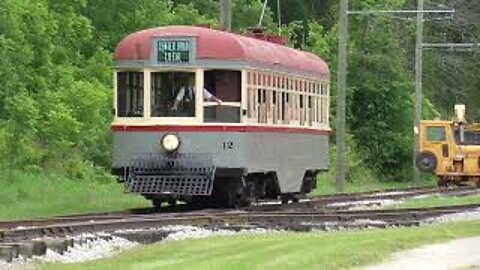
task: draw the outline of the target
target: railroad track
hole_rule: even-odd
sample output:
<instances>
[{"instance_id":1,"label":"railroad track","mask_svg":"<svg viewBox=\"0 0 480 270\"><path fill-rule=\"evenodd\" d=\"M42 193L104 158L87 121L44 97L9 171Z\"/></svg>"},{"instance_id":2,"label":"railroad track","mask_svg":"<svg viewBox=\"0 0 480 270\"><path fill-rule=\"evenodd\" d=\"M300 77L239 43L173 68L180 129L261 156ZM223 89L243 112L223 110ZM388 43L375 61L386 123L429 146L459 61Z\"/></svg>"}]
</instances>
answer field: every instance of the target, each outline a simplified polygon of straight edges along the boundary
<instances>
[{"instance_id":1,"label":"railroad track","mask_svg":"<svg viewBox=\"0 0 480 270\"><path fill-rule=\"evenodd\" d=\"M88 241L92 236L78 240L78 237L86 233L96 235L95 237L108 240L115 236L143 243L149 243L160 241L168 236L170 232L160 231L168 225L181 225L201 227L210 229L239 230L253 228L263 228L273 230L307 231L314 230L331 230L361 228L382 228L394 226L417 226L427 219L450 214L475 210L480 212L480 204L467 205L429 208L407 209L360 210L337 210L329 208L309 208L292 211L272 211L244 209L240 210L214 209L201 210L182 213L138 213L128 214L124 212L99 214L95 215L81 215L29 221L20 221L4 222L0 228L0 260L10 261L17 256L29 257L34 255L42 256L48 248L61 254L77 241L80 245L84 241Z\"/></svg>"},{"instance_id":2,"label":"railroad track","mask_svg":"<svg viewBox=\"0 0 480 270\"><path fill-rule=\"evenodd\" d=\"M263 211L257 212L240 211L216 212L200 212L184 214L150 214L108 219L86 220L81 221L75 220L53 220L49 223L33 227L20 227L0 230L0 242L17 241L46 237L55 237L85 233L90 233L131 229L144 229L157 228L169 225L214 226L243 225L273 226L307 224L316 224L320 226L329 223L336 223L340 225L358 220L380 221L389 224L400 224L405 222L418 224L423 219L472 210L480 208L480 204L468 205L430 208L408 209L373 210L349 211L342 210L338 211L323 210L319 211L315 210L292 212L267 212Z\"/></svg>"},{"instance_id":3,"label":"railroad track","mask_svg":"<svg viewBox=\"0 0 480 270\"><path fill-rule=\"evenodd\" d=\"M417 188L389 190L381 192L376 191L372 192L368 192L347 194L340 194L339 196L331 195L324 195L311 197L309 200L301 201L299 203L287 205L271 204L260 205L250 208L257 211L261 210L268 211L281 210L295 210L303 208L308 208L325 209L325 208L338 210L345 209L355 206L362 202L370 202L373 204L378 204L378 201L387 200L396 200L407 199L422 196L432 196L436 195L445 196L463 196L480 194L480 189L470 188L471 187L451 188L439 188L424 187L420 188Z\"/></svg>"},{"instance_id":4,"label":"railroad track","mask_svg":"<svg viewBox=\"0 0 480 270\"><path fill-rule=\"evenodd\" d=\"M314 197L321 198L345 198L361 196L367 196L379 194L384 193L396 193L415 192L419 192L427 190L432 190L439 189L439 188L432 186L420 186L418 187L397 188L391 189L375 190L359 192L342 193L326 194L316 196Z\"/></svg>"},{"instance_id":5,"label":"railroad track","mask_svg":"<svg viewBox=\"0 0 480 270\"><path fill-rule=\"evenodd\" d=\"M390 190L334 195L327 195L315 196L308 200L286 205L279 204L260 204L242 209L242 210L253 213L256 212L290 212L294 211L297 213L305 212L306 209L312 209L317 213L324 213L339 210L348 210L348 204L342 205L334 205L340 203L354 203L364 201L369 201L391 199L403 199L423 195L441 194L442 195L452 195L478 194L480 190L469 188L441 189L428 187L423 187L419 188L395 189ZM17 228L23 228L38 227L59 224L64 224L105 221L138 218L146 218L150 216L165 218L212 215L225 213L231 211L230 209L213 209L193 210L187 205L178 205L180 206L167 208L159 212L153 208L142 208L123 211L108 212L89 214L84 214L27 220L9 221L0 221L0 230L11 230ZM348 213L343 211L337 213Z\"/></svg>"},{"instance_id":6,"label":"railroad track","mask_svg":"<svg viewBox=\"0 0 480 270\"><path fill-rule=\"evenodd\" d=\"M321 196L313 197L312 200L317 204L325 204L325 205L334 203L351 202L367 200L400 199L408 198L425 195L433 195L437 194L441 195L474 194L480 192L480 190L470 187L441 188L427 187L419 187L421 188L398 189L387 190L383 191L365 192L361 193L341 194L337 196L333 195Z\"/></svg>"}]
</instances>

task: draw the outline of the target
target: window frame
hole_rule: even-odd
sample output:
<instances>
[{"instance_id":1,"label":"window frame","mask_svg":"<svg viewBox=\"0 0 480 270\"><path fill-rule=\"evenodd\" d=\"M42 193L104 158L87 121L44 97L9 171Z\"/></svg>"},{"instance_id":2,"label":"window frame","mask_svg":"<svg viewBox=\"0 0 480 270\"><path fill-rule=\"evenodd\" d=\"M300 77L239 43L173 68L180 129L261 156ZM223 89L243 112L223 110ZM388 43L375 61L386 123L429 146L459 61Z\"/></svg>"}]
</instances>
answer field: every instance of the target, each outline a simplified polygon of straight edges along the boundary
<instances>
[{"instance_id":1,"label":"window frame","mask_svg":"<svg viewBox=\"0 0 480 270\"><path fill-rule=\"evenodd\" d=\"M152 125L165 124L186 124L203 123L203 101L204 69L194 68L188 68L165 66L166 67L142 68L118 68L114 70L114 107L116 113L118 111L117 105L118 93L118 73L128 71L139 72L143 72L144 82L144 98L143 102L144 110L143 117L118 117L115 112L114 124ZM195 117L151 117L151 90L152 89L151 74L158 72L190 72L195 74Z\"/></svg>"},{"instance_id":2,"label":"window frame","mask_svg":"<svg viewBox=\"0 0 480 270\"><path fill-rule=\"evenodd\" d=\"M447 130L445 126L435 126L429 125L431 126L426 126L425 132L426 130L425 139L426 141L430 143L445 143L447 140ZM433 136L441 136L441 138L440 139L434 138L432 138L432 135L431 130L432 130L436 129L438 131L442 130L443 134L437 133Z\"/></svg>"},{"instance_id":3,"label":"window frame","mask_svg":"<svg viewBox=\"0 0 480 270\"><path fill-rule=\"evenodd\" d=\"M114 90L113 106L114 110L114 119L140 119L145 117L146 115L145 102L145 84L146 80L145 75L143 72L143 69L137 69L132 68L128 69L118 69L114 70L113 78ZM143 85L144 88L142 92L143 92L143 115L139 117L123 116L119 116L119 110L118 106L119 96L119 88L118 90L119 84L118 86L119 73L124 73L122 72L131 73L129 72L143 73Z\"/></svg>"},{"instance_id":4,"label":"window frame","mask_svg":"<svg viewBox=\"0 0 480 270\"><path fill-rule=\"evenodd\" d=\"M330 103L329 90L329 80L312 77L288 74L290 73L262 69L252 68L250 69L245 69L245 106L246 112L243 123L257 125L268 125L285 126L302 127L322 129L329 129L329 107ZM263 100L263 91L266 93L266 100ZM260 92L262 96L258 96Z\"/></svg>"},{"instance_id":5,"label":"window frame","mask_svg":"<svg viewBox=\"0 0 480 270\"><path fill-rule=\"evenodd\" d=\"M170 118L177 119L194 119L198 118L197 115L198 111L196 106L198 105L197 99L201 97L203 101L203 91L201 91L201 95L199 97L198 95L197 84L196 71L190 71L168 70L164 70L160 71L152 70L149 73L150 90L149 103L148 103L150 110L149 118L156 119ZM154 86L154 76L152 76L156 73L190 73L194 76L195 80L195 108L194 115L192 116L155 116L153 115L153 111L151 110L153 105L153 98L151 95L154 90L153 88Z\"/></svg>"}]
</instances>

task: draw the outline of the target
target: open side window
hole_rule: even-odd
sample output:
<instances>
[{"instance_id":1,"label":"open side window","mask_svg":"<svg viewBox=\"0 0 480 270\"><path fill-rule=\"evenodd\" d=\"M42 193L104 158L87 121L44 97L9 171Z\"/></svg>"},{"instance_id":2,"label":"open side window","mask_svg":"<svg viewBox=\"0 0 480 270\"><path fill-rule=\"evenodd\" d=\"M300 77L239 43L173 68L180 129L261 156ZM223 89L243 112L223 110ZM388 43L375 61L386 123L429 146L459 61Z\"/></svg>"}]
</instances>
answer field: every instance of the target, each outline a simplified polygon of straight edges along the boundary
<instances>
[{"instance_id":1,"label":"open side window","mask_svg":"<svg viewBox=\"0 0 480 270\"><path fill-rule=\"evenodd\" d=\"M151 113L152 117L195 117L195 104L196 94L194 90L196 85L195 80L195 73L191 72L153 72L151 79Z\"/></svg>"},{"instance_id":2,"label":"open side window","mask_svg":"<svg viewBox=\"0 0 480 270\"><path fill-rule=\"evenodd\" d=\"M143 109L144 77L142 72L117 72L117 117L143 117L144 110Z\"/></svg>"},{"instance_id":3,"label":"open side window","mask_svg":"<svg viewBox=\"0 0 480 270\"><path fill-rule=\"evenodd\" d=\"M217 98L222 100L221 106L212 100L204 100L204 121L208 123L240 123L241 93L241 71L221 70L209 70L204 72L204 87L206 91Z\"/></svg>"}]
</instances>

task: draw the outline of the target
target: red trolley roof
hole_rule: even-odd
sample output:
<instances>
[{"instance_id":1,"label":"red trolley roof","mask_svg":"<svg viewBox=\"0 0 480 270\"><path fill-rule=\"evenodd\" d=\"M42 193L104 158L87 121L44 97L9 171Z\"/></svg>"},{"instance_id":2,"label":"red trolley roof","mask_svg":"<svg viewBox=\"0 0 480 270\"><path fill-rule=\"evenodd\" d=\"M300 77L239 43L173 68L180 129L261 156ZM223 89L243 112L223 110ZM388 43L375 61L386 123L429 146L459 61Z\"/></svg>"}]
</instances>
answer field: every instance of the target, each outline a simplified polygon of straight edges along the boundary
<instances>
[{"instance_id":1,"label":"red trolley roof","mask_svg":"<svg viewBox=\"0 0 480 270\"><path fill-rule=\"evenodd\" d=\"M197 46L196 51L196 60L242 61L254 65L263 65L274 66L285 69L295 70L312 73L318 76L325 77L330 77L330 72L328 66L322 59L314 54L297 50L281 45L236 34L201 27L185 26L168 26L148 29L131 34L123 39L118 45L114 53L114 61L145 61L151 59L152 47L152 40L159 37L195 37Z\"/></svg>"}]
</instances>

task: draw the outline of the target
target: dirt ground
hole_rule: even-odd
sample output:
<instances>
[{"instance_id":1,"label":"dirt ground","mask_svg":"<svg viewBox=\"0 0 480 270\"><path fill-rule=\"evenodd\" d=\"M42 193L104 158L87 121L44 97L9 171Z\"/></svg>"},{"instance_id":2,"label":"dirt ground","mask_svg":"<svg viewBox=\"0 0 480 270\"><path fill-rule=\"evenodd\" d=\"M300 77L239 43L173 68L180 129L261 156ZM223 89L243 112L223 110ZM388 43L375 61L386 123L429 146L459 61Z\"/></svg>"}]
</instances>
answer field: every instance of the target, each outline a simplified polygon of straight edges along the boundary
<instances>
[{"instance_id":1,"label":"dirt ground","mask_svg":"<svg viewBox=\"0 0 480 270\"><path fill-rule=\"evenodd\" d=\"M365 268L367 270L388 270L413 269L432 270L455 269L469 270L476 269L480 270L480 237L476 237L470 238L461 239L439 244L425 246L410 250L397 253L388 261L384 263L370 266Z\"/></svg>"}]
</instances>

